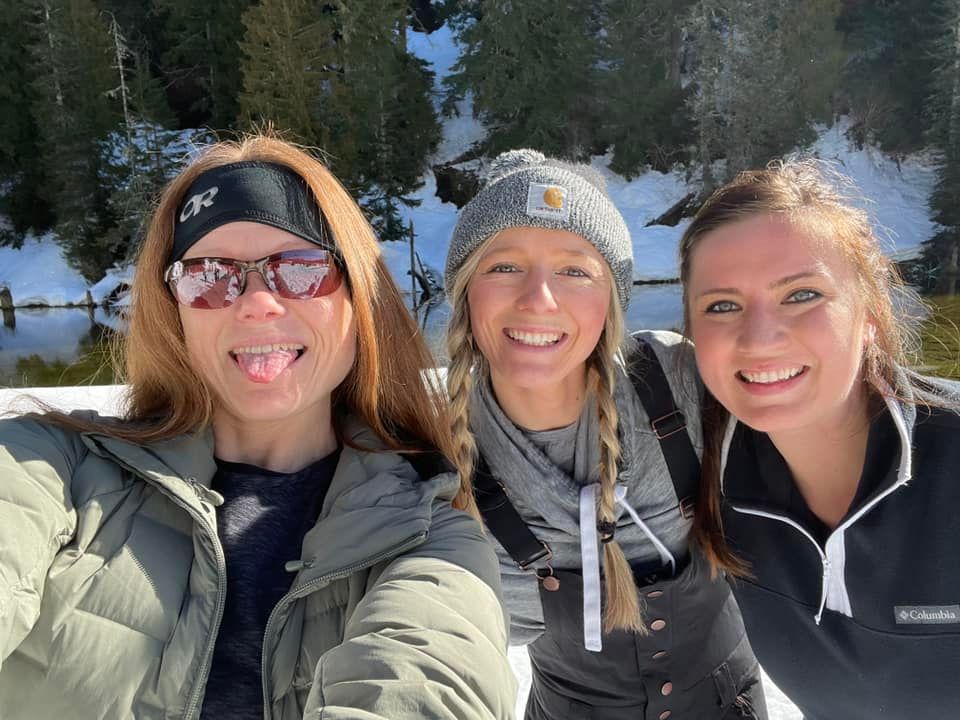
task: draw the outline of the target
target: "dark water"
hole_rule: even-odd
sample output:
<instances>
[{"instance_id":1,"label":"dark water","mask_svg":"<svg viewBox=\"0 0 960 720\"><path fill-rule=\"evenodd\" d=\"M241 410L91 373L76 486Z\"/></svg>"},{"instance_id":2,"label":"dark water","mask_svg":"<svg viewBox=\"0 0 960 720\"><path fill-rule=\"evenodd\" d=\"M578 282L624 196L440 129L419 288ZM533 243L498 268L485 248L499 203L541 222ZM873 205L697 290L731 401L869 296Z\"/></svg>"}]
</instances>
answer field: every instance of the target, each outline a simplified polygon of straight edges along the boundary
<instances>
[{"instance_id":1,"label":"dark water","mask_svg":"<svg viewBox=\"0 0 960 720\"><path fill-rule=\"evenodd\" d=\"M74 308L22 309L4 315L0 333L0 387L27 387L110 383L115 380L106 368L107 355L103 351L104 341L121 327L120 317L100 309ZM681 299L678 285L636 286L626 317L628 329L673 329L679 327L681 316ZM443 335L449 316L449 306L443 301L420 309L418 319L438 362L442 365L446 360Z\"/></svg>"}]
</instances>

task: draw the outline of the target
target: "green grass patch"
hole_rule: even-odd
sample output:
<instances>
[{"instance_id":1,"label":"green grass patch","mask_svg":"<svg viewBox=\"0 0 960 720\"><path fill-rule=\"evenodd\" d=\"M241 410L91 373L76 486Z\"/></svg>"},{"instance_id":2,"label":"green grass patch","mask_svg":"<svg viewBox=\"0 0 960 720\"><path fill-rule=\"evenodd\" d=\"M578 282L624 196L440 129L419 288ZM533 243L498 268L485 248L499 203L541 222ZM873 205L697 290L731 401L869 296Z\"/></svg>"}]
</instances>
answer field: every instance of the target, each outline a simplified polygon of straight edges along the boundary
<instances>
[{"instance_id":1,"label":"green grass patch","mask_svg":"<svg viewBox=\"0 0 960 720\"><path fill-rule=\"evenodd\" d=\"M12 377L2 378L4 385L12 387L44 387L112 384L117 382L111 367L107 333L102 333L97 340L83 343L81 356L76 360L68 363L58 360L49 361L36 354L17 359L15 371Z\"/></svg>"},{"instance_id":2,"label":"green grass patch","mask_svg":"<svg viewBox=\"0 0 960 720\"><path fill-rule=\"evenodd\" d=\"M934 311L921 328L921 369L925 374L960 379L960 296L935 296L924 298Z\"/></svg>"}]
</instances>

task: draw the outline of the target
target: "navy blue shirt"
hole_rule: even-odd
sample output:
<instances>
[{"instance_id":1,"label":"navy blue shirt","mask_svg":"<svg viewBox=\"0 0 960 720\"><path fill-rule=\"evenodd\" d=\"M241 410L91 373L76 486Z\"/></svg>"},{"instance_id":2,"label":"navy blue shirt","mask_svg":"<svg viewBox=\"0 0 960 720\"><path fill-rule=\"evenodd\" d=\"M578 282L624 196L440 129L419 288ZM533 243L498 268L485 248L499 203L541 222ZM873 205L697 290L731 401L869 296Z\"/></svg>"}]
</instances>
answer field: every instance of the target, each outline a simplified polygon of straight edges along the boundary
<instances>
[{"instance_id":1,"label":"navy blue shirt","mask_svg":"<svg viewBox=\"0 0 960 720\"><path fill-rule=\"evenodd\" d=\"M224 497L224 503L218 510L218 533L225 552L227 573L227 591L225 608L216 643L201 716L205 719L230 718L234 720L263 718L261 661L263 636L271 611L290 588L293 575L284 568L287 561L300 559L304 535L315 525L339 458L339 450L295 473L280 473L249 465L218 460L212 487Z\"/></svg>"}]
</instances>

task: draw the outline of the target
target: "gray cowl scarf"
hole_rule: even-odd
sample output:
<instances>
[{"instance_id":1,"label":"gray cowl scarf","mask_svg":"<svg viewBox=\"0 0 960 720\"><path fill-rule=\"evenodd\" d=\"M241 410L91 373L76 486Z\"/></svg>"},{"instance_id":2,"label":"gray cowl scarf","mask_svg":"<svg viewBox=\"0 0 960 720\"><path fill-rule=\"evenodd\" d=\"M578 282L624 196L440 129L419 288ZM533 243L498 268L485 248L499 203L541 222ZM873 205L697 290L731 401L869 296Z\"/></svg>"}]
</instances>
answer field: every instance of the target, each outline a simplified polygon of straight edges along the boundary
<instances>
[{"instance_id":1,"label":"gray cowl scarf","mask_svg":"<svg viewBox=\"0 0 960 720\"><path fill-rule=\"evenodd\" d=\"M476 384L471 401L471 426L479 449L494 475L502 482L511 501L535 535L553 549L553 567L560 569L581 569L581 529L579 519L580 488L597 481L600 456L598 425L595 401L587 401L575 431L572 477L565 472L503 413L487 381ZM676 494L658 443L649 425L649 420L625 372L619 372L613 394L620 418L619 431L622 448L619 482L627 487L626 500L634 508L650 531L678 558L686 555L690 522L680 517ZM688 431L699 453L702 446L699 423L699 393L691 351L683 349L681 336L671 332L643 332L638 335L652 345L669 379L679 408L686 416ZM511 616L511 642L519 645L534 641L544 628L535 571L521 571L492 536L500 561L505 600ZM620 507L616 538L631 565L658 560L659 553L649 538Z\"/></svg>"}]
</instances>

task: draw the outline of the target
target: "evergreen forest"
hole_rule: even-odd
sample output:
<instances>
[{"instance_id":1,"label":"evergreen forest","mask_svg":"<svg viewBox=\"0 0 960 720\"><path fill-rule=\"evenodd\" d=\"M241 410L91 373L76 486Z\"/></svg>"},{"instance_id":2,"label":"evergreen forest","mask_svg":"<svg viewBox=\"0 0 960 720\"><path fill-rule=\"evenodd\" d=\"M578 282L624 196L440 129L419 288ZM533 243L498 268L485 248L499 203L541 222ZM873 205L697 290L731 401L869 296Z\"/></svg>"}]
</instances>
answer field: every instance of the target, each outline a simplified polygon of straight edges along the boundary
<instances>
[{"instance_id":1,"label":"evergreen forest","mask_svg":"<svg viewBox=\"0 0 960 720\"><path fill-rule=\"evenodd\" d=\"M470 97L472 111L489 131L458 163L523 145L575 160L609 152L612 169L628 178L652 168L686 167L702 190L677 212L690 214L707 193L741 169L759 166L812 140L816 125L847 115L853 142L874 144L895 157L925 149L935 152L938 180L929 205L940 231L927 242L915 278L929 290L957 293L960 252L960 0L471 0L0 0L0 216L0 244L19 245L27 232L54 231L71 261L91 281L134 252L152 201L192 145L268 126L321 151L332 169L364 206L382 239L398 239L406 233L397 210L420 185L441 139L441 123ZM411 33L429 33L444 25L453 29L462 53L438 92L430 68L406 48ZM474 182L450 198L462 205Z\"/></svg>"}]
</instances>

